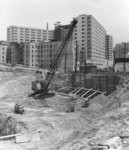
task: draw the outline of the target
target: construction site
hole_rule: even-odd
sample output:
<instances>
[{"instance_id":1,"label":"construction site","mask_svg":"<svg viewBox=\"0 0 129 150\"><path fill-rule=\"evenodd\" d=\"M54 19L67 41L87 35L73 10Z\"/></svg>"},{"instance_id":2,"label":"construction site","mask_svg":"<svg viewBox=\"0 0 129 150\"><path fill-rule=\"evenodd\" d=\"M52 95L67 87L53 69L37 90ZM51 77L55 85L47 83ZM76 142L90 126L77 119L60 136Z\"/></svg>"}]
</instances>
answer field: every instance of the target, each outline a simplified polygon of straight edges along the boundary
<instances>
[{"instance_id":1,"label":"construction site","mask_svg":"<svg viewBox=\"0 0 129 150\"><path fill-rule=\"evenodd\" d=\"M16 66L11 67L3 65L0 65L0 128L0 150L7 150L9 149L14 150L129 150L129 115L128 117L129 109L129 74L118 74L112 71L105 72L81 73L62 73L58 71L59 66L65 51L65 49L70 39L74 28L77 22L73 20L69 31L59 48L58 54L50 65L50 69L46 70L41 68L38 70L35 69Z\"/></svg>"},{"instance_id":2,"label":"construction site","mask_svg":"<svg viewBox=\"0 0 129 150\"><path fill-rule=\"evenodd\" d=\"M36 98L27 96L32 92L31 87L31 83L35 77L35 70L26 69L14 67L5 67L1 66L0 79L0 116L0 149L5 150L9 149L16 150L14 149L29 150L33 149L38 150L54 150L58 149L63 150L88 150L92 149L92 147L100 145L100 150L103 147L107 147L108 144L104 144L108 139L110 144L111 142L112 149L116 149L120 150L119 147L117 148L118 139L121 141L120 144L125 150L129 148L129 124L128 120L129 104L128 100L129 98L129 75L119 75L120 80L118 84L116 85L116 89L110 94L106 96L104 93L96 90L85 88L70 87L70 83L68 78L68 74L57 73L54 78L50 86L50 90L54 93L54 96ZM24 112L20 114L14 112L14 108L15 104L21 105L24 108ZM116 141L112 140L116 137Z\"/></svg>"}]
</instances>

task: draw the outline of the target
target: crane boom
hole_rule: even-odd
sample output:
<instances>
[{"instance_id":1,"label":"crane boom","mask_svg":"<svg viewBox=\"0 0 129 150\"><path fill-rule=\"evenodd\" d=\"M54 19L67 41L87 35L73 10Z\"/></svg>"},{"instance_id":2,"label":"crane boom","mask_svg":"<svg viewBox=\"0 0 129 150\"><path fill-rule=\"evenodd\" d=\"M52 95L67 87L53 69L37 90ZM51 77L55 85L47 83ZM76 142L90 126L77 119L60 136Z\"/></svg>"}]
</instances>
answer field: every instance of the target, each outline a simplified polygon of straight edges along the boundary
<instances>
[{"instance_id":1,"label":"crane boom","mask_svg":"<svg viewBox=\"0 0 129 150\"><path fill-rule=\"evenodd\" d=\"M55 73L58 69L64 54L66 50L66 48L72 35L75 25L76 27L77 21L75 20L73 20L69 29L68 33L65 38L62 42L60 46L58 51L56 52L58 53L55 57L53 61L52 61L50 65L49 72L47 72L47 74L45 78L46 83L47 81L46 87L47 89L51 81L55 74Z\"/></svg>"},{"instance_id":2,"label":"crane boom","mask_svg":"<svg viewBox=\"0 0 129 150\"><path fill-rule=\"evenodd\" d=\"M58 69L64 54L66 50L66 48L68 44L73 33L75 27L77 23L77 20L74 19L71 23L70 27L66 36L60 45L58 51L57 49L57 54L54 58L50 65L47 73L45 79L44 84L41 84L42 86L40 90L36 89L38 90L34 90L36 91L28 96L34 96L41 93L42 94L44 94L48 92L48 88L55 74ZM32 89L33 91L33 88Z\"/></svg>"}]
</instances>

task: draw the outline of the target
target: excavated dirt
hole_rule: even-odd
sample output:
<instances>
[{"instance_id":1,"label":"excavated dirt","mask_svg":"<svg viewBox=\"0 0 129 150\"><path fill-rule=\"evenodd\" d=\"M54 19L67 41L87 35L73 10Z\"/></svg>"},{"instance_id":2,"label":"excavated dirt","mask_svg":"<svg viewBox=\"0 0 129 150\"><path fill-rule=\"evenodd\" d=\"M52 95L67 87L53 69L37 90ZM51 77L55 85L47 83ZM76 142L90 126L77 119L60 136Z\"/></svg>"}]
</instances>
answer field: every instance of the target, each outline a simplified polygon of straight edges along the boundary
<instances>
[{"instance_id":1,"label":"excavated dirt","mask_svg":"<svg viewBox=\"0 0 129 150\"><path fill-rule=\"evenodd\" d=\"M69 109L71 98L62 96L56 93L54 97L43 99L34 99L27 96L31 93L31 82L34 78L34 76L28 73L26 75L25 73L1 72L0 85L0 136L1 136L19 133L24 133L30 140L26 142L20 143L15 143L15 140L13 139L0 140L0 149L5 150L11 149L12 150L33 150L31 149L40 150L89 150L91 144L102 143L106 140L114 136L125 136L127 137L122 140L124 149L129 149L129 140L127 136L129 136L129 86L129 76L123 77L122 81L117 88L110 96L106 97L101 95L95 98L90 102L90 106L87 108L83 107L82 109L80 104L75 104L75 112L71 113L70 114ZM17 103L23 105L25 110L24 114L14 114L14 105Z\"/></svg>"},{"instance_id":2,"label":"excavated dirt","mask_svg":"<svg viewBox=\"0 0 129 150\"><path fill-rule=\"evenodd\" d=\"M15 134L19 133L25 130L24 125L25 124L21 122L17 122L17 120L10 116L8 116L4 114L0 114L0 136L3 136Z\"/></svg>"}]
</instances>

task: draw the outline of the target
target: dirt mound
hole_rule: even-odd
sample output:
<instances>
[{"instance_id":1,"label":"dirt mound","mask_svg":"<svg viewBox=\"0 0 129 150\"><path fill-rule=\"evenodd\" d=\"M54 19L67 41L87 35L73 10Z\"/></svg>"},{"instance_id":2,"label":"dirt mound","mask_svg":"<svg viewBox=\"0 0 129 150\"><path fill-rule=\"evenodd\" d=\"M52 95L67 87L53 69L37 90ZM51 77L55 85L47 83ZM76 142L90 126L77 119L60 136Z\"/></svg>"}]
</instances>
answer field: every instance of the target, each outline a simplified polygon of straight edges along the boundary
<instances>
[{"instance_id":1,"label":"dirt mound","mask_svg":"<svg viewBox=\"0 0 129 150\"><path fill-rule=\"evenodd\" d=\"M97 96L91 100L91 103L97 103L103 106L106 105L107 102L108 104L109 100L105 95L102 94Z\"/></svg>"},{"instance_id":2,"label":"dirt mound","mask_svg":"<svg viewBox=\"0 0 129 150\"><path fill-rule=\"evenodd\" d=\"M113 95L109 97L106 97L106 96L102 94L97 96L93 99L91 100L90 105L88 109L91 111L93 111L98 112L102 110L103 112L103 110L107 111L105 110L110 110L114 108L120 107L122 105L120 104L128 100L129 94L129 93L128 91L126 95L125 92L121 89L115 96Z\"/></svg>"},{"instance_id":3,"label":"dirt mound","mask_svg":"<svg viewBox=\"0 0 129 150\"><path fill-rule=\"evenodd\" d=\"M14 80L11 80L2 84L2 86L0 86L0 97L3 97L9 95L7 96L12 95L19 94L31 91L31 82L33 77L29 75L25 75L27 76L21 76Z\"/></svg>"},{"instance_id":4,"label":"dirt mound","mask_svg":"<svg viewBox=\"0 0 129 150\"><path fill-rule=\"evenodd\" d=\"M53 150L57 149L61 149L67 145L71 144L74 140L78 139L82 131L89 128L90 123L88 119L84 116L81 115L83 114L71 114L63 113L65 114L60 113L56 114L53 113L53 115L49 116L46 118L45 116L43 117L44 121L42 121L43 125L42 123L41 138L43 146L42 144L42 146L43 148L45 144L48 148L49 149L53 149ZM73 143L71 147L73 146L74 148L75 143ZM69 147L70 146L66 147L69 148Z\"/></svg>"},{"instance_id":5,"label":"dirt mound","mask_svg":"<svg viewBox=\"0 0 129 150\"><path fill-rule=\"evenodd\" d=\"M0 72L0 84L1 84L10 80L10 79L13 80L11 79L15 79L19 76L23 76L22 75L21 73L7 72Z\"/></svg>"},{"instance_id":6,"label":"dirt mound","mask_svg":"<svg viewBox=\"0 0 129 150\"><path fill-rule=\"evenodd\" d=\"M94 98L90 101L90 104L87 110L87 111L91 111L95 113L98 112L99 112L104 108L111 103L111 100L106 97L106 96L102 94L100 95L99 95Z\"/></svg>"},{"instance_id":7,"label":"dirt mound","mask_svg":"<svg viewBox=\"0 0 129 150\"><path fill-rule=\"evenodd\" d=\"M2 142L4 141L0 142L0 149L3 150L10 150L8 149L13 150L24 150L24 149L20 147L22 146L9 142Z\"/></svg>"},{"instance_id":8,"label":"dirt mound","mask_svg":"<svg viewBox=\"0 0 129 150\"><path fill-rule=\"evenodd\" d=\"M88 111L93 111L95 113L101 111L102 108L103 110L103 106L101 104L97 103L93 103L89 105L91 106L88 107Z\"/></svg>"},{"instance_id":9,"label":"dirt mound","mask_svg":"<svg viewBox=\"0 0 129 150\"><path fill-rule=\"evenodd\" d=\"M25 130L25 128L23 127L25 127L24 123L20 122L17 122L16 119L13 118L13 117L2 114L0 114L0 136L10 135L13 134L20 133L22 130L22 133L24 129Z\"/></svg>"}]
</instances>

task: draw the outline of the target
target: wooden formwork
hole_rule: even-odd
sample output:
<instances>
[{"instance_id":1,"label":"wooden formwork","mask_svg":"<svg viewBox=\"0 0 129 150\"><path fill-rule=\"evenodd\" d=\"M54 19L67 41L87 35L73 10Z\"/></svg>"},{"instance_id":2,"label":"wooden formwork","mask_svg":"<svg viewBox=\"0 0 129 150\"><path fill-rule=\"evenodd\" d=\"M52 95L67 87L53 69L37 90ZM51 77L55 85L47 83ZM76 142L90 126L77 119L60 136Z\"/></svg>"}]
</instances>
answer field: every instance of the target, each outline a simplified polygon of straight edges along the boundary
<instances>
[{"instance_id":1,"label":"wooden formwork","mask_svg":"<svg viewBox=\"0 0 129 150\"><path fill-rule=\"evenodd\" d=\"M109 94L116 89L116 84L118 84L118 76L113 74L104 75L102 74L97 75L93 75L90 77L86 77L86 79L85 81L84 75L80 74L81 75L77 74L75 78L75 82L74 84L77 88L77 86L80 87L85 86L87 88L91 88L97 90L103 91L107 93L108 94Z\"/></svg>"}]
</instances>

